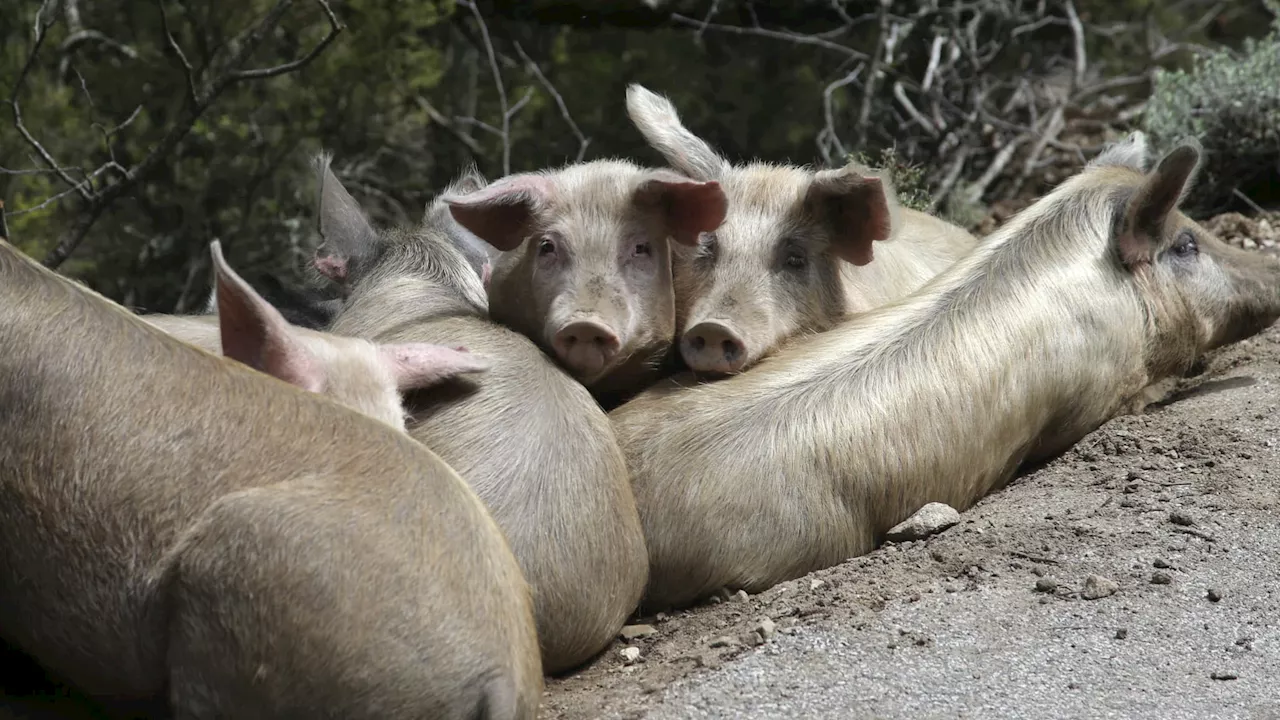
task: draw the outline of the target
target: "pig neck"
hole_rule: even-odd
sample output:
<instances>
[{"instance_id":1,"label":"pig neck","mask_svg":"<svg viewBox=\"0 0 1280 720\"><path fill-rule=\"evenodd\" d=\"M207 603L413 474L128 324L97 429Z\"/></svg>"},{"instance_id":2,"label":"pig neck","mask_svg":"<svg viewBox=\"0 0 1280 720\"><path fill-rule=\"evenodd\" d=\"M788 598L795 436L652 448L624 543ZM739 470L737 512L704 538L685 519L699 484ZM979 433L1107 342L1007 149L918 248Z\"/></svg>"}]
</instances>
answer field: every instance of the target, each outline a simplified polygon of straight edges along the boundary
<instances>
[{"instance_id":1,"label":"pig neck","mask_svg":"<svg viewBox=\"0 0 1280 720\"><path fill-rule=\"evenodd\" d=\"M484 312L452 289L441 286L437 281L411 276L395 276L363 283L352 293L330 329L334 333L372 339L395 334L406 327L457 318L470 318L487 322Z\"/></svg>"},{"instance_id":2,"label":"pig neck","mask_svg":"<svg viewBox=\"0 0 1280 720\"><path fill-rule=\"evenodd\" d=\"M815 442L847 442L850 436L864 458L909 462L912 476L961 472L946 494L965 506L1008 477L1021 462L1052 457L1111 417L1149 383L1145 367L1146 313L1141 299L1121 270L1106 261L1109 217L1103 193L1079 189L1033 216L1020 218L914 295L815 336L795 342L740 379L740 392L760 407L814 428ZM907 468L884 466L872 475L898 476Z\"/></svg>"}]
</instances>

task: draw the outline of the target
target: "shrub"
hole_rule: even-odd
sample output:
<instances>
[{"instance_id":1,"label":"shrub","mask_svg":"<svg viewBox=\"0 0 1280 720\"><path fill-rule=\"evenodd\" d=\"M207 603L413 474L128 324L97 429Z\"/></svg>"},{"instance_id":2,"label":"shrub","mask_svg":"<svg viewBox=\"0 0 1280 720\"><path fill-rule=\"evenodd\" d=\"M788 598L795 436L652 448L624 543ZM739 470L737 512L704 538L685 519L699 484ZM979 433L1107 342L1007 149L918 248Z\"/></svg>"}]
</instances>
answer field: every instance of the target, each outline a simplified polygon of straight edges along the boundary
<instances>
[{"instance_id":1,"label":"shrub","mask_svg":"<svg viewBox=\"0 0 1280 720\"><path fill-rule=\"evenodd\" d=\"M848 159L867 167L886 171L896 193L898 201L903 206L922 211L926 209L932 200L928 187L928 180L924 167L911 164L900 157L894 148L889 147L882 150L877 161L873 161L866 153L860 151L850 155Z\"/></svg>"},{"instance_id":2,"label":"shrub","mask_svg":"<svg viewBox=\"0 0 1280 720\"><path fill-rule=\"evenodd\" d=\"M1236 190L1247 196L1256 191L1266 192L1267 186L1280 178L1280 15L1270 34L1263 38L1246 40L1240 53L1221 48L1198 58L1187 72L1158 70L1143 124L1157 147L1165 151L1181 139L1192 135L1203 145L1205 158L1201 176L1189 199L1189 206L1200 211L1218 211L1234 203Z\"/></svg>"}]
</instances>

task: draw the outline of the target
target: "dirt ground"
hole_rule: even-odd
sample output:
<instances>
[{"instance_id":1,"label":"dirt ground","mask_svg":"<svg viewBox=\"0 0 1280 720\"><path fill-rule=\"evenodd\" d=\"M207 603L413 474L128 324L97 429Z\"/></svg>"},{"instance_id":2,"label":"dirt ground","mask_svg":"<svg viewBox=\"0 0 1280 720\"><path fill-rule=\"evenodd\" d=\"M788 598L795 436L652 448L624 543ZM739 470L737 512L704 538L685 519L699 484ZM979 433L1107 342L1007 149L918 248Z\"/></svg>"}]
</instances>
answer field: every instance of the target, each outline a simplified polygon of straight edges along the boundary
<instances>
[{"instance_id":1,"label":"dirt ground","mask_svg":"<svg viewBox=\"0 0 1280 720\"><path fill-rule=\"evenodd\" d=\"M964 514L961 523L927 540L895 544L753 596L727 598L681 612L632 620L657 632L613 646L593 663L571 676L548 681L543 717L560 720L611 718L1111 717L1122 718L1280 718L1280 368L1280 325L1264 334L1211 355L1198 375L1178 381L1166 398L1142 415L1115 418L1048 465L1023 475ZM1230 242L1274 253L1280 222L1223 216L1205 224ZM767 641L762 638L766 617L777 629ZM630 646L640 652L629 664L622 651Z\"/></svg>"}]
</instances>

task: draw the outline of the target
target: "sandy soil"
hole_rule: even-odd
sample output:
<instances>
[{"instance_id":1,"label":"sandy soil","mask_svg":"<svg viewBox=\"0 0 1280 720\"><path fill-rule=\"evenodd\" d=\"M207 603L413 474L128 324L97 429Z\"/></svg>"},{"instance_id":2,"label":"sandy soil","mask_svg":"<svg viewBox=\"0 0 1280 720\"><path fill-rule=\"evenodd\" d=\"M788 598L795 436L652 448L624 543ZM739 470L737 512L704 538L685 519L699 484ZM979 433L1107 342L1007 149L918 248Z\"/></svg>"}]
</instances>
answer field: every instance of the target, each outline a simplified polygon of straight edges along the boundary
<instances>
[{"instance_id":1,"label":"sandy soil","mask_svg":"<svg viewBox=\"0 0 1280 720\"><path fill-rule=\"evenodd\" d=\"M838 718L873 717L1280 718L1280 443L1280 331L1279 327L1208 357L1199 374L1174 384L1169 396L1142 415L1115 418L1058 459L1022 476L965 513L960 524L927 540L895 544L756 595L731 597L679 613L633 619L657 631L629 642L618 641L596 661L573 675L548 681L545 718ZM1206 224L1230 241L1274 253L1277 223L1224 216ZM1094 574L1115 593L1089 600L1085 581ZM777 631L764 641L761 624L767 617ZM629 664L622 650L640 650Z\"/></svg>"}]
</instances>

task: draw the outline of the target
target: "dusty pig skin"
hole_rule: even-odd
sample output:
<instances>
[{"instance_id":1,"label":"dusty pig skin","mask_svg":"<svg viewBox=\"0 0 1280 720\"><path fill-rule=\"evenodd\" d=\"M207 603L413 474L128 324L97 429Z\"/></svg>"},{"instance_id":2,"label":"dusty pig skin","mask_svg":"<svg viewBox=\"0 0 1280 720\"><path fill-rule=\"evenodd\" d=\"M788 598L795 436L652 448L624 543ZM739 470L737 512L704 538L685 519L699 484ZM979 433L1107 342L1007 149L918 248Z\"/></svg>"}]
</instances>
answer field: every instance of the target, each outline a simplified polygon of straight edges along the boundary
<instances>
[{"instance_id":1,"label":"dusty pig skin","mask_svg":"<svg viewBox=\"0 0 1280 720\"><path fill-rule=\"evenodd\" d=\"M971 250L978 241L968 232L931 215L899 206L887 177L858 164L826 170L762 163L732 164L684 126L671 102L637 84L627 90L628 116L653 148L675 169L697 180L720 182L729 205L721 226L702 235L694 246L677 248L673 259L679 352L686 365L709 378L744 371L791 337L828 329L847 315L878 307L909 294Z\"/></svg>"},{"instance_id":2,"label":"dusty pig skin","mask_svg":"<svg viewBox=\"0 0 1280 720\"><path fill-rule=\"evenodd\" d=\"M442 197L456 222L493 247L488 293L490 317L530 337L597 396L631 395L656 379L675 337L675 301L672 287L671 244L694 246L700 235L717 228L727 212L724 194L716 181L695 181L668 170L649 170L621 160L600 160L543 172L513 175L468 193L448 193Z\"/></svg>"},{"instance_id":3,"label":"dusty pig skin","mask_svg":"<svg viewBox=\"0 0 1280 720\"><path fill-rule=\"evenodd\" d=\"M804 340L797 339L747 373L700 385L681 375L646 391L610 414L629 463L650 554L651 577L643 607L647 611L688 604L722 587L755 592L874 549L886 531L932 501L963 510L1010 479L1021 465L1055 456L1114 415L1142 408L1150 384L1185 371L1203 351L1258 333L1280 315L1280 264L1269 258L1227 247L1176 209L1200 160L1195 143L1178 147L1151 166L1141 133L1101 153L1088 167L1027 209L915 294Z\"/></svg>"},{"instance_id":4,"label":"dusty pig skin","mask_svg":"<svg viewBox=\"0 0 1280 720\"><path fill-rule=\"evenodd\" d=\"M361 339L345 337L292 325L225 262L219 241L209 246L216 275L216 315L141 315L140 319L179 339L213 353L223 354L261 371L313 392L323 394L346 406L404 431L405 415L400 394L436 385L461 373L481 372L489 368L486 360L465 350L427 343L380 345Z\"/></svg>"},{"instance_id":5,"label":"dusty pig skin","mask_svg":"<svg viewBox=\"0 0 1280 720\"><path fill-rule=\"evenodd\" d=\"M324 244L318 251L317 266L333 269L347 299L330 331L383 343L425 342L462 345L490 362L490 370L443 383L431 392L407 394L408 432L441 456L471 484L500 524L533 590L542 659L547 673L561 673L582 664L608 646L638 602L648 575L647 554L625 464L608 418L589 392L526 337L488 319L482 276L491 256L469 232L453 221L448 205L439 198L430 205L419 228L376 231L322 158L318 165L323 195L320 212ZM485 186L484 178L469 170L442 197L473 192Z\"/></svg>"},{"instance_id":6,"label":"dusty pig skin","mask_svg":"<svg viewBox=\"0 0 1280 720\"><path fill-rule=\"evenodd\" d=\"M533 718L540 701L542 678L529 590L503 536L474 492L440 458L402 433L310 392L171 338L104 298L43 268L7 244L0 245L0 436L0 635L76 688L112 706L164 708L179 717Z\"/></svg>"}]
</instances>

